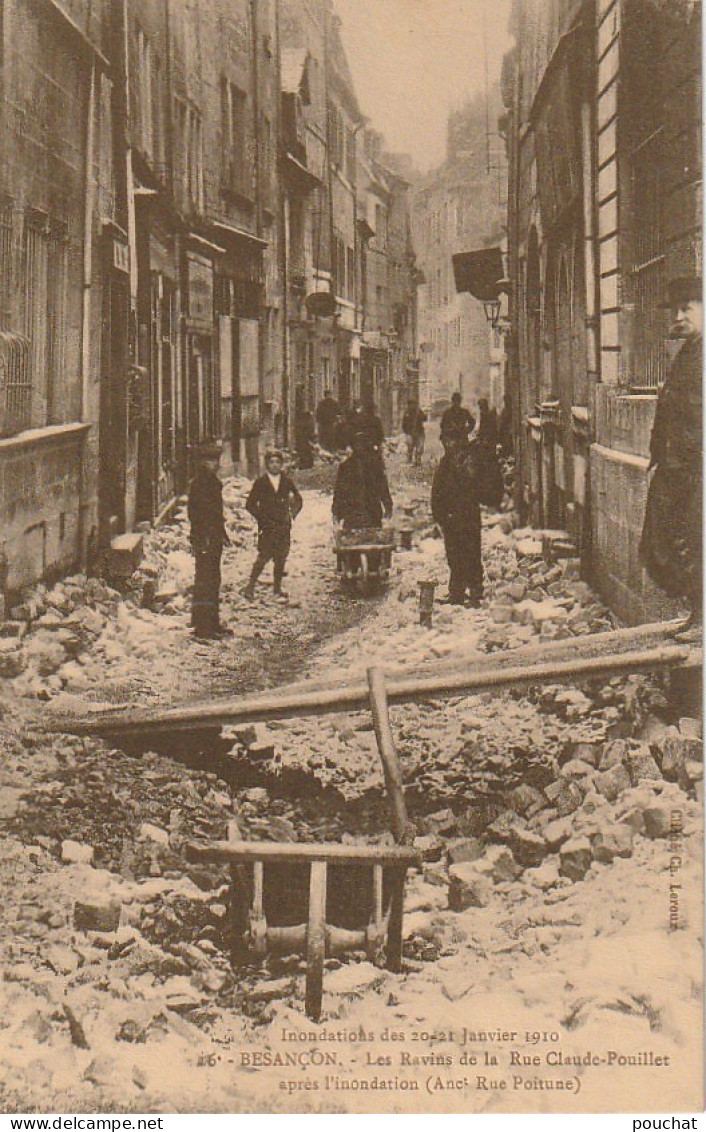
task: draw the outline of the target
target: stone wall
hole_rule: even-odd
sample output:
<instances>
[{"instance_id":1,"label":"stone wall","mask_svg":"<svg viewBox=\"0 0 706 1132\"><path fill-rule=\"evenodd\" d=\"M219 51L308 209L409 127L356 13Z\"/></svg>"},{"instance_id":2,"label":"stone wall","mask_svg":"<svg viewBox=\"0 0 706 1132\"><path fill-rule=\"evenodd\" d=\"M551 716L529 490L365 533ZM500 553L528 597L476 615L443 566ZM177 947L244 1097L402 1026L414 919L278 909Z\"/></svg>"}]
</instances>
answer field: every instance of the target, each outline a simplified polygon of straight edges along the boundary
<instances>
[{"instance_id":1,"label":"stone wall","mask_svg":"<svg viewBox=\"0 0 706 1132\"><path fill-rule=\"evenodd\" d=\"M43 577L57 576L70 570L83 560L86 546L96 514L96 478L86 479L83 468L88 426L74 424L32 431L0 442L0 553L8 565L4 588L6 596L14 596L24 587ZM84 483L93 482L93 488L88 494L84 494Z\"/></svg>"},{"instance_id":2,"label":"stone wall","mask_svg":"<svg viewBox=\"0 0 706 1132\"><path fill-rule=\"evenodd\" d=\"M651 581L639 562L639 547L647 495L648 457L594 443L591 448L591 508L593 568L592 581L605 601L624 623L633 624L655 621L677 615L679 607L667 598Z\"/></svg>"}]
</instances>

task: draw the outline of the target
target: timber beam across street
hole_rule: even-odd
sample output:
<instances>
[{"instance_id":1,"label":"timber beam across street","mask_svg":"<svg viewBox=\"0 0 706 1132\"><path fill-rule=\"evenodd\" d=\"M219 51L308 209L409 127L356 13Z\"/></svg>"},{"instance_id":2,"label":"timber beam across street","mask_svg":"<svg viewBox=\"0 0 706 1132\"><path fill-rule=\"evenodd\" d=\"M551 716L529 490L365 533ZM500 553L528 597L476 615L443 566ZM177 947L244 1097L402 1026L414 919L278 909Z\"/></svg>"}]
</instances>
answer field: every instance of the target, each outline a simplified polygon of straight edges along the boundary
<instances>
[{"instance_id":1,"label":"timber beam across street","mask_svg":"<svg viewBox=\"0 0 706 1132\"><path fill-rule=\"evenodd\" d=\"M701 665L701 651L673 640L680 622L662 622L490 654L474 654L461 660L439 662L421 669L389 669L385 675L389 703L415 702L428 696L441 697L492 689L500 690L544 683L556 683L661 669L696 668ZM195 702L170 708L137 708L127 705L80 716L46 715L42 724L52 732L142 739L154 734L211 729L238 724L366 710L370 705L370 690L363 671L335 681L323 682L306 681L247 695Z\"/></svg>"}]
</instances>

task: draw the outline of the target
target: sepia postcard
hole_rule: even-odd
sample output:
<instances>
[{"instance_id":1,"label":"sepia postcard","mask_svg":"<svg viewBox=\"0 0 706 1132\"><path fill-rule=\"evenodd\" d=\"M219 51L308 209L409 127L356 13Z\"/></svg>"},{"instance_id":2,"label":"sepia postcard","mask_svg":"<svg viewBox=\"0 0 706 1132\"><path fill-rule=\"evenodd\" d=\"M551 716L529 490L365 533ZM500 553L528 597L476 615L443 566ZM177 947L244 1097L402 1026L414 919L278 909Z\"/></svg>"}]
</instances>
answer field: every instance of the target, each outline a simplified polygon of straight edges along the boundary
<instances>
[{"instance_id":1,"label":"sepia postcard","mask_svg":"<svg viewBox=\"0 0 706 1132\"><path fill-rule=\"evenodd\" d=\"M118 1127L161 1128L183 1114L471 1115L670 1114L687 1128L703 1109L702 354L702 40L700 0L0 0L0 966L0 1114L8 1127L100 1128L90 1114L115 1114Z\"/></svg>"}]
</instances>

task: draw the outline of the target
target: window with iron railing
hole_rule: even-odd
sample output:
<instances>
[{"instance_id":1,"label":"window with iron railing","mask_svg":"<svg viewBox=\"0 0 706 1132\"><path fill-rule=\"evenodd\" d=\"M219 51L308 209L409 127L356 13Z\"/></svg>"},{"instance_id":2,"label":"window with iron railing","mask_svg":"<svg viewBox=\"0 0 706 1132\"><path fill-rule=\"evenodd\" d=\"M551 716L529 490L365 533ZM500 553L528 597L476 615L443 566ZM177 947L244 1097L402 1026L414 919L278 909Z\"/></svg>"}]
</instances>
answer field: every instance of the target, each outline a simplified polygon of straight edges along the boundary
<instances>
[{"instance_id":1,"label":"window with iron railing","mask_svg":"<svg viewBox=\"0 0 706 1132\"><path fill-rule=\"evenodd\" d=\"M32 389L29 365L29 341L23 336L0 330L0 438L16 435L31 425L31 397Z\"/></svg>"}]
</instances>

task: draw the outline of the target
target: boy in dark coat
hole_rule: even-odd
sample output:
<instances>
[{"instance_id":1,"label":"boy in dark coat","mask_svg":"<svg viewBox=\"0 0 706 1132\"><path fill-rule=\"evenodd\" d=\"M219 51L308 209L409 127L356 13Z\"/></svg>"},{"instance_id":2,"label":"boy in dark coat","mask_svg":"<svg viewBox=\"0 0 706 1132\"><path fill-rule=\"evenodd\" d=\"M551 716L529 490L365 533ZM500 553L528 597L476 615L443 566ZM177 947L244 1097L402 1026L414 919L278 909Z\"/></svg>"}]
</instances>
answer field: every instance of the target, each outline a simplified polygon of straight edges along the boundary
<instances>
[{"instance_id":1,"label":"boy in dark coat","mask_svg":"<svg viewBox=\"0 0 706 1132\"><path fill-rule=\"evenodd\" d=\"M190 539L195 558L195 570L192 605L192 627L196 636L203 639L213 639L222 634L219 618L219 594L221 578L221 558L223 546L228 542L225 526L222 497L222 486L217 474L220 458L220 448L216 445L203 446L198 455L196 474L191 482L188 495L188 514L191 526Z\"/></svg>"},{"instance_id":2,"label":"boy in dark coat","mask_svg":"<svg viewBox=\"0 0 706 1132\"><path fill-rule=\"evenodd\" d=\"M432 487L431 505L433 518L442 530L450 572L449 589L449 604L464 604L467 592L472 606L479 606L483 592L483 573L481 557L481 520L477 486L477 476L466 442L460 439L447 444L446 451L435 472Z\"/></svg>"},{"instance_id":3,"label":"boy in dark coat","mask_svg":"<svg viewBox=\"0 0 706 1132\"><path fill-rule=\"evenodd\" d=\"M265 456L266 473L255 480L246 503L246 508L257 520L259 529L257 546L258 552L248 583L243 591L244 596L251 600L255 597L255 585L268 561L272 560L274 569L274 594L286 600L286 595L282 590L282 581L285 571L285 564L290 548L291 524L302 509L302 498L293 481L282 469L283 465L282 453L276 450L269 450Z\"/></svg>"}]
</instances>

